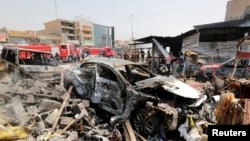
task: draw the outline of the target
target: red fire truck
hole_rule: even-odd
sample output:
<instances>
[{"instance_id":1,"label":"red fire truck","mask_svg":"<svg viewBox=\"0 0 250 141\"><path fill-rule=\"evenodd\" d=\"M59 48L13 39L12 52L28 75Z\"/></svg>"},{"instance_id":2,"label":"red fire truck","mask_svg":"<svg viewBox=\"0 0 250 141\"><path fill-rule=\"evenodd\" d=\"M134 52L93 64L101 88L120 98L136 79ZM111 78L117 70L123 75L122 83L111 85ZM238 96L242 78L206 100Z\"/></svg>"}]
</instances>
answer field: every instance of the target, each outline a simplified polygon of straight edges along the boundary
<instances>
[{"instance_id":1,"label":"red fire truck","mask_svg":"<svg viewBox=\"0 0 250 141\"><path fill-rule=\"evenodd\" d=\"M58 47L59 47L59 51L60 57L62 61L71 61L69 62L76 61L79 57L80 59L80 49L73 44L59 44Z\"/></svg>"},{"instance_id":2,"label":"red fire truck","mask_svg":"<svg viewBox=\"0 0 250 141\"><path fill-rule=\"evenodd\" d=\"M65 44L61 43L61 44L52 45L46 44L36 44L18 45L14 45L14 46L22 48L32 49L44 51L51 52L55 57L57 52L58 53L61 61L64 62L72 62L77 60L80 59L80 56L85 54L90 55L97 55L107 57L114 57L114 53L115 55L113 48L109 46L105 47L94 47L90 46L86 47L77 47L73 44Z\"/></svg>"},{"instance_id":3,"label":"red fire truck","mask_svg":"<svg viewBox=\"0 0 250 141\"><path fill-rule=\"evenodd\" d=\"M62 61L76 61L80 54L80 49L79 49L72 44L59 44L55 45L43 44L24 44L26 45L20 44L14 44L16 45L11 45L9 46L13 46L21 48L32 49L44 51L50 52L55 56L57 52L59 54L61 62Z\"/></svg>"},{"instance_id":4,"label":"red fire truck","mask_svg":"<svg viewBox=\"0 0 250 141\"><path fill-rule=\"evenodd\" d=\"M112 47L81 47L82 51L80 51L84 54L91 55L96 55L106 57L114 57L114 51Z\"/></svg>"}]
</instances>

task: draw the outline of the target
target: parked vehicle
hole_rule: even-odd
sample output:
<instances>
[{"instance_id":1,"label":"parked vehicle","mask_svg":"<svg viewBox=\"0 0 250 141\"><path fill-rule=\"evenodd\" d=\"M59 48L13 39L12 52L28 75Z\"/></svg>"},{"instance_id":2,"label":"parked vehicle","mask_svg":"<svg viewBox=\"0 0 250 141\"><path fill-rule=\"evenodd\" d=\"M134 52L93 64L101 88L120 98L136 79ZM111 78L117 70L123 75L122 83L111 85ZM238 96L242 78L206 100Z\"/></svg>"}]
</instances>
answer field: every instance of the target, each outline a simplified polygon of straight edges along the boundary
<instances>
[{"instance_id":1,"label":"parked vehicle","mask_svg":"<svg viewBox=\"0 0 250 141\"><path fill-rule=\"evenodd\" d=\"M38 79L44 81L51 83L59 83L61 79L61 70L53 55L48 51L42 51L33 49L29 49L20 47L4 47L1 53L1 65L6 67L5 68L5 72L7 72L11 74L12 78L11 78L14 82L21 79L25 77L26 78L33 77L33 76Z\"/></svg>"},{"instance_id":2,"label":"parked vehicle","mask_svg":"<svg viewBox=\"0 0 250 141\"><path fill-rule=\"evenodd\" d=\"M130 119L133 127L137 132L143 135L154 135L159 132L161 124L165 130L172 130L177 128L180 119L186 119L186 110L200 107L207 97L192 87L171 75L168 77L154 74L143 67L133 62L116 58L96 57L91 57L81 64L70 67L66 70L64 80L65 88L68 89L70 85L74 85L73 94L74 96L89 100L92 103L97 104L99 108L107 111L114 116L113 121Z\"/></svg>"},{"instance_id":3,"label":"parked vehicle","mask_svg":"<svg viewBox=\"0 0 250 141\"><path fill-rule=\"evenodd\" d=\"M59 48L61 60L63 61L67 61L71 62L75 61L80 58L80 49L79 49L73 44L61 44L63 43L59 44Z\"/></svg>"},{"instance_id":4,"label":"parked vehicle","mask_svg":"<svg viewBox=\"0 0 250 141\"><path fill-rule=\"evenodd\" d=\"M211 78L212 74L212 70L213 72L215 69L216 75L217 76L223 77L225 76L232 73L234 68L235 58L236 57L233 57L222 63L213 64L209 65L205 65L201 67L200 68L199 70L201 75L205 75ZM234 76L240 78L246 78L250 77L250 59L241 59L237 64L236 70Z\"/></svg>"},{"instance_id":5,"label":"parked vehicle","mask_svg":"<svg viewBox=\"0 0 250 141\"><path fill-rule=\"evenodd\" d=\"M30 49L42 51L46 51L51 53L54 57L57 54L59 54L60 58L61 61L66 62L71 62L75 61L79 58L80 52L80 50L73 44L57 44L53 45L47 44L24 44L26 45L20 44L16 44L12 45L9 45L9 47L16 47Z\"/></svg>"},{"instance_id":6,"label":"parked vehicle","mask_svg":"<svg viewBox=\"0 0 250 141\"><path fill-rule=\"evenodd\" d=\"M107 57L114 57L114 52L115 52L112 47L106 46L108 47L80 47L82 51L81 52L83 53L84 57L87 57L89 55L93 55Z\"/></svg>"}]
</instances>

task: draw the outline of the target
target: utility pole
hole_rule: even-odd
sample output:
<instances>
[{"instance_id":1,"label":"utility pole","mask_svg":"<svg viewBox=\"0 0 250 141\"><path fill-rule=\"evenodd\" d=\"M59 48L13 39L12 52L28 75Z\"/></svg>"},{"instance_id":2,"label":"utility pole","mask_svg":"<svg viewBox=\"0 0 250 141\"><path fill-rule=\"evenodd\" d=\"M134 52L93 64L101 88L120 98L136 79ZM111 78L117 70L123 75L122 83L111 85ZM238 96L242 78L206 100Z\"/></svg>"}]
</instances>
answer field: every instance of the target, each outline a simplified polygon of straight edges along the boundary
<instances>
[{"instance_id":1,"label":"utility pole","mask_svg":"<svg viewBox=\"0 0 250 141\"><path fill-rule=\"evenodd\" d=\"M131 19L131 25L132 37L132 41L134 42L133 29L133 17L134 15L133 14L129 16Z\"/></svg>"},{"instance_id":2,"label":"utility pole","mask_svg":"<svg viewBox=\"0 0 250 141\"><path fill-rule=\"evenodd\" d=\"M57 4L56 0L54 0L55 9L56 19L58 18L57 11Z\"/></svg>"}]
</instances>

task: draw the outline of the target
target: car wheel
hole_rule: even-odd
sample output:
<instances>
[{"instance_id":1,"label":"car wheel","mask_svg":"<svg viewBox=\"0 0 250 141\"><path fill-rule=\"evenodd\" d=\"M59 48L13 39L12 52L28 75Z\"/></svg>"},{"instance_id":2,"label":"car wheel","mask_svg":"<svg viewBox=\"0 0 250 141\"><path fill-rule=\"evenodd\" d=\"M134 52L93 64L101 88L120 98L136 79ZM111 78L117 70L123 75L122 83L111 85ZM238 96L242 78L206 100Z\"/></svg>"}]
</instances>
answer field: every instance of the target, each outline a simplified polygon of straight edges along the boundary
<instances>
[{"instance_id":1,"label":"car wheel","mask_svg":"<svg viewBox=\"0 0 250 141\"><path fill-rule=\"evenodd\" d=\"M139 133L143 135L149 136L150 135L154 135L159 131L160 121L158 114L156 114L150 115L148 110L146 109L140 109L142 110L137 110L131 118L131 122L134 129Z\"/></svg>"}]
</instances>

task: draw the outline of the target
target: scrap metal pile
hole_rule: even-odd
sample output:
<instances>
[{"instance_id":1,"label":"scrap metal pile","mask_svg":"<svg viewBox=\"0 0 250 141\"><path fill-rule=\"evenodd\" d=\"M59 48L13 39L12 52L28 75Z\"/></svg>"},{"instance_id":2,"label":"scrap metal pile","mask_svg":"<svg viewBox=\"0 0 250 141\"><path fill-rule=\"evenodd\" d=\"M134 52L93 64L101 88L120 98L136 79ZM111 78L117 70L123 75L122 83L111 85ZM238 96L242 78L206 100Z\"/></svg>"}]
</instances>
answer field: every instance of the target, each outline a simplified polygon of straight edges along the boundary
<instances>
[{"instance_id":1,"label":"scrap metal pile","mask_svg":"<svg viewBox=\"0 0 250 141\"><path fill-rule=\"evenodd\" d=\"M132 140L144 140L145 138L134 132L128 120L124 121L122 124L117 123L114 125L110 124L109 118L105 112L90 106L89 101L70 97L72 87L67 91L58 84L53 89L46 83L30 79L23 79L14 84L10 81L9 82L5 81L0 83L1 94L0 95L1 106L0 111L0 140L28 140L32 141L57 140L102 140L106 141L113 140L111 141ZM179 128L181 135L186 138L191 138L187 130L192 128L193 135L201 137L201 135L206 136L203 132L203 129L199 125L208 125L203 121L195 123L195 121L191 115L189 115L184 123Z\"/></svg>"},{"instance_id":2,"label":"scrap metal pile","mask_svg":"<svg viewBox=\"0 0 250 141\"><path fill-rule=\"evenodd\" d=\"M95 108L91 107L88 101L75 98L70 98L70 94L73 87L72 87L67 91L59 85L54 88L50 88L46 83L28 79L23 79L14 84L11 82L4 82L0 83L1 94L0 95L0 102L1 106L0 111L0 140L22 140L20 139L29 140L34 140L38 141L49 140L96 140L100 139L105 140L119 140L122 138L121 134L116 125L112 126L106 121L97 117L97 111Z\"/></svg>"},{"instance_id":3,"label":"scrap metal pile","mask_svg":"<svg viewBox=\"0 0 250 141\"><path fill-rule=\"evenodd\" d=\"M220 90L221 94L221 97L216 109L215 114L217 118L217 124L228 125L249 125L250 123L250 97L249 93L250 87L250 80L246 79L242 79L230 78L227 80L229 84L225 88Z\"/></svg>"},{"instance_id":4,"label":"scrap metal pile","mask_svg":"<svg viewBox=\"0 0 250 141\"><path fill-rule=\"evenodd\" d=\"M149 138L153 139L162 138L168 136L168 139L175 138L182 138L188 140L191 138L206 138L206 130L208 123L197 113L189 109L175 108L171 107L166 104L162 103L156 106L152 102L147 102L147 106L150 112L144 114L157 113L157 111L161 111L170 116L162 118L168 127L161 126L159 131L165 131L164 127L169 129L169 131L160 135L160 132L154 136L143 136L133 128L129 118L125 119L113 118L117 116L110 113L110 111L104 110L88 100L72 96L73 86L70 86L69 89L65 89L62 85L52 85L49 83L35 79L26 78L13 82L9 73L4 70L7 68L1 69L0 88L0 140L26 140L30 141L75 140L99 140L114 141L129 140L140 141L146 140ZM185 120L180 122L179 114L183 114ZM151 115L145 115L145 118Z\"/></svg>"},{"instance_id":5,"label":"scrap metal pile","mask_svg":"<svg viewBox=\"0 0 250 141\"><path fill-rule=\"evenodd\" d=\"M44 141L73 140L78 141L82 140L87 141L99 140L108 141L141 141L161 139L184 140L192 140L197 139L207 141L207 131L208 125L221 124L250 124L249 117L249 96L246 94L249 89L249 80L244 79L231 79L227 82L228 86L223 87L220 91L220 100L215 100L213 89L210 83L203 83L191 81L189 82L191 86L204 92L209 98L198 107L192 107L188 108L179 106L174 108L164 103L155 105L151 102L146 103L150 112L145 112L145 116L136 118L146 118L157 111L162 111L168 115L161 118L168 124L159 127L159 132L152 136L144 136L137 132L140 127L134 128L129 118L120 119L109 111L102 109L95 103L83 98L76 97L73 93L74 86L70 86L67 90L63 85L51 85L45 82L30 78L22 79L16 82L12 82L11 78L7 72L1 70L0 77L0 140L13 140ZM140 88L146 87L145 83ZM169 131L165 131L164 128L168 128ZM188 102L183 100L183 103ZM146 119L141 119L145 121Z\"/></svg>"}]
</instances>

